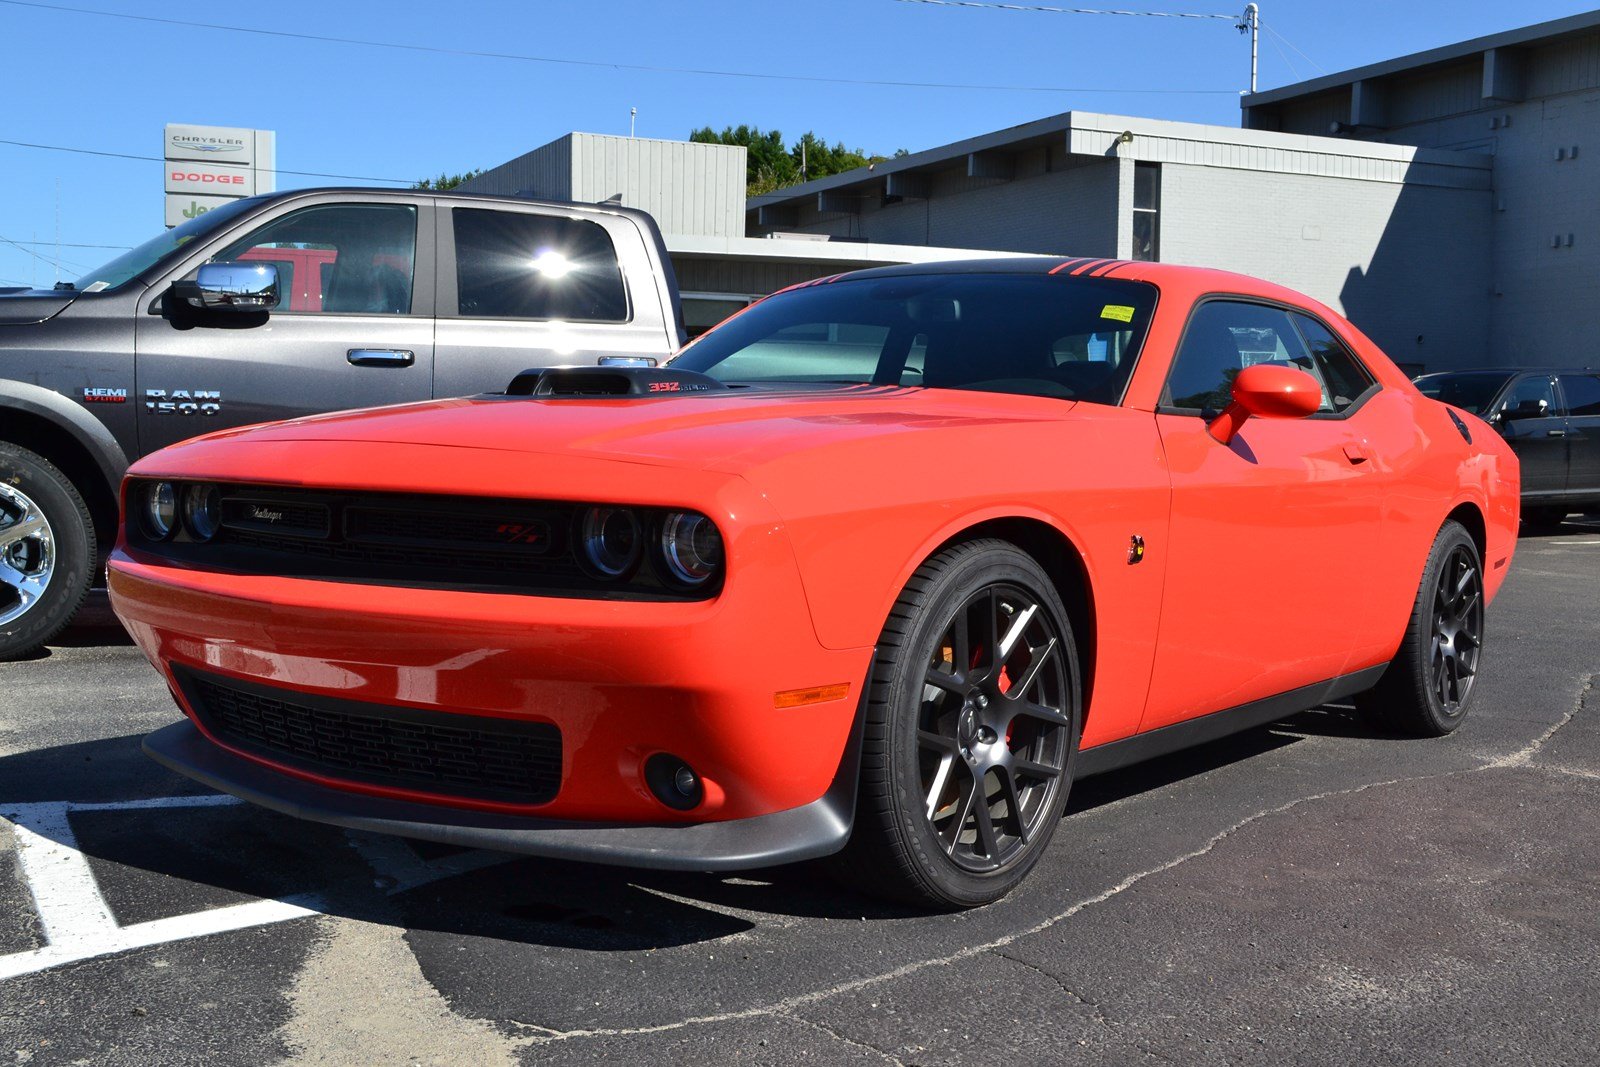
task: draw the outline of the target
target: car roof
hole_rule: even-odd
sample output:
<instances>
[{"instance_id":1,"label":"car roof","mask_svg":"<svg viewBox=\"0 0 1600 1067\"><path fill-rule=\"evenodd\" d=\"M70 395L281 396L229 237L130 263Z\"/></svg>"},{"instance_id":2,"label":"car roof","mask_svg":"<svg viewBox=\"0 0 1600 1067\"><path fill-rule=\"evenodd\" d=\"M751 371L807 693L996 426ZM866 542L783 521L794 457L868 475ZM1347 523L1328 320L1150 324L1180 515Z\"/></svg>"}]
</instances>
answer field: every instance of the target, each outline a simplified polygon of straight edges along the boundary
<instances>
[{"instance_id":1,"label":"car roof","mask_svg":"<svg viewBox=\"0 0 1600 1067\"><path fill-rule=\"evenodd\" d=\"M408 188L384 188L365 186L316 186L261 194L249 198L264 205L298 198L329 195L356 196L367 198L411 198L421 196L464 202L490 202L629 216L654 221L645 211L610 203L593 203L547 200L529 197L482 193L469 191Z\"/></svg>"}]
</instances>

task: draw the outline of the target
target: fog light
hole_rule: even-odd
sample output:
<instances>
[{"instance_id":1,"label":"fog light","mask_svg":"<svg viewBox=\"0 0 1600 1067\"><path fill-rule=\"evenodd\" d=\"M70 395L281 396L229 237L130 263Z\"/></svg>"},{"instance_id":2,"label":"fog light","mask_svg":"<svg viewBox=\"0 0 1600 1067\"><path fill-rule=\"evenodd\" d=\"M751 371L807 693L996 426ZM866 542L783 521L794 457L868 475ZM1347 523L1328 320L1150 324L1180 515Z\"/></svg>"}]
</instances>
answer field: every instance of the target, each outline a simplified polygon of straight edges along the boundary
<instances>
[{"instance_id":1,"label":"fog light","mask_svg":"<svg viewBox=\"0 0 1600 1067\"><path fill-rule=\"evenodd\" d=\"M178 507L178 494L173 484L169 482L145 483L139 490L136 507L140 525L145 536L156 541L164 541L172 536L177 521Z\"/></svg>"},{"instance_id":2,"label":"fog light","mask_svg":"<svg viewBox=\"0 0 1600 1067\"><path fill-rule=\"evenodd\" d=\"M704 785L699 775L681 758L665 753L656 753L645 762L644 771L646 782L654 795L666 805L677 810L689 810L699 805L704 798Z\"/></svg>"}]
</instances>

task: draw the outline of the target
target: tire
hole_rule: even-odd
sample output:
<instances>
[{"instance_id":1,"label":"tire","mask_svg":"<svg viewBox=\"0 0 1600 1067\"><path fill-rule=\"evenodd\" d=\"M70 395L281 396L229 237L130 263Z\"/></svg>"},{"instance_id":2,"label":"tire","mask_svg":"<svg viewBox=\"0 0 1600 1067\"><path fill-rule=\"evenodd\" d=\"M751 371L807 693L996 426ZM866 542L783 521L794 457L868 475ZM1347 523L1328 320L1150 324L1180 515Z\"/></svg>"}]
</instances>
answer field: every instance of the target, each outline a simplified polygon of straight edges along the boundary
<instances>
[{"instance_id":1,"label":"tire","mask_svg":"<svg viewBox=\"0 0 1600 1067\"><path fill-rule=\"evenodd\" d=\"M1443 525L1433 544L1400 648L1375 688L1357 697L1358 708L1377 724L1406 736L1437 737L1452 733L1464 721L1477 692L1484 633L1483 567L1477 547L1464 527L1452 520Z\"/></svg>"},{"instance_id":2,"label":"tire","mask_svg":"<svg viewBox=\"0 0 1600 1067\"><path fill-rule=\"evenodd\" d=\"M93 524L83 498L64 474L41 456L20 447L0 442L0 661L14 660L29 654L63 630L88 594L98 556Z\"/></svg>"},{"instance_id":3,"label":"tire","mask_svg":"<svg viewBox=\"0 0 1600 1067\"><path fill-rule=\"evenodd\" d=\"M1081 731L1080 673L1069 617L1050 579L1034 559L1006 541L979 540L944 549L918 569L895 604L880 638L866 692L859 799L853 835L836 868L857 888L869 894L938 909L977 907L998 900L1020 883L1041 857L1064 813Z\"/></svg>"}]
</instances>

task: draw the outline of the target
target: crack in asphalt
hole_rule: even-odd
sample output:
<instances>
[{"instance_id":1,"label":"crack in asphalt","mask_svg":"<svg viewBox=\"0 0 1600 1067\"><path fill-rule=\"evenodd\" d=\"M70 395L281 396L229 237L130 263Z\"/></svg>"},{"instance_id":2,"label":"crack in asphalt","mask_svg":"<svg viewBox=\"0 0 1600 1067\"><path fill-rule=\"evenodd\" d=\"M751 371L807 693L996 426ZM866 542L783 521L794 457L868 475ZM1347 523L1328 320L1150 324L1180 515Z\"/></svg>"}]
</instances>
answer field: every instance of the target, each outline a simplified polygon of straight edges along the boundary
<instances>
[{"instance_id":1,"label":"crack in asphalt","mask_svg":"<svg viewBox=\"0 0 1600 1067\"><path fill-rule=\"evenodd\" d=\"M1020 940L1043 932L1090 907L1106 902L1146 880L1207 855L1228 838L1254 823L1316 802L1362 794L1370 790L1472 774L1491 769L1526 767L1543 746L1583 708L1594 688L1596 673L1590 673L1564 716L1527 745L1504 756L1486 759L1477 766L1434 773L1399 777L1305 796L1248 815L1210 837L1204 844L1163 863L1131 874L1104 890L1026 928L941 956L911 962L877 975L866 976L762 1005L730 1012L694 1016L651 1026L577 1029L519 1039L519 1044L537 1044L590 1038L639 1036L668 1032L692 1026L792 1014L795 1009L915 974L934 966L948 966L984 953L993 953Z\"/></svg>"},{"instance_id":2,"label":"crack in asphalt","mask_svg":"<svg viewBox=\"0 0 1600 1067\"><path fill-rule=\"evenodd\" d=\"M797 1022L817 1029L837 1040L844 1043L873 1053L898 1067L907 1067L906 1061L876 1046L852 1038L819 1021L786 1012L778 1012L775 1016Z\"/></svg>"}]
</instances>

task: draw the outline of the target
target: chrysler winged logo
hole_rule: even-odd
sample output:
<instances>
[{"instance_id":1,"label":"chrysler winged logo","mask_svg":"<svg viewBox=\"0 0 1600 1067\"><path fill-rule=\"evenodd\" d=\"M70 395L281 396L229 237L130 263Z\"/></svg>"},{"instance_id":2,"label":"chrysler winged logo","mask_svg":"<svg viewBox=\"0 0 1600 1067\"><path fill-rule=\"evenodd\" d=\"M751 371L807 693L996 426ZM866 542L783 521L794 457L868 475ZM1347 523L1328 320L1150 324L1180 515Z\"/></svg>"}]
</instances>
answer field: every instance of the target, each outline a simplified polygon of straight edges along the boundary
<instances>
[{"instance_id":1,"label":"chrysler winged logo","mask_svg":"<svg viewBox=\"0 0 1600 1067\"><path fill-rule=\"evenodd\" d=\"M277 523L283 519L283 513L260 505L250 505L249 511L251 519L268 523Z\"/></svg>"}]
</instances>

